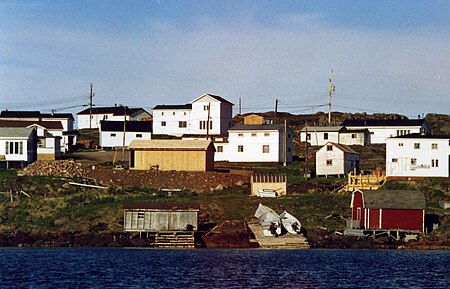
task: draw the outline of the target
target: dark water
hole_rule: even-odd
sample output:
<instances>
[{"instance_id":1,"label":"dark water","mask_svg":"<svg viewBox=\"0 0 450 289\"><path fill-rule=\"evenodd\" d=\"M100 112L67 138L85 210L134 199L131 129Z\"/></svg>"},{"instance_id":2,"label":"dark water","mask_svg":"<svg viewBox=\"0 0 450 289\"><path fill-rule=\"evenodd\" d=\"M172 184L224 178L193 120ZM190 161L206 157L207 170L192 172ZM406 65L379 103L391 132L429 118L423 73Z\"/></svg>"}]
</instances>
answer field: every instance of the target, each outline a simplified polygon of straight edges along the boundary
<instances>
[{"instance_id":1,"label":"dark water","mask_svg":"<svg viewBox=\"0 0 450 289\"><path fill-rule=\"evenodd\" d=\"M450 288L450 252L440 251L324 250L168 250L146 249L0 249L0 288L199 288Z\"/></svg>"}]
</instances>

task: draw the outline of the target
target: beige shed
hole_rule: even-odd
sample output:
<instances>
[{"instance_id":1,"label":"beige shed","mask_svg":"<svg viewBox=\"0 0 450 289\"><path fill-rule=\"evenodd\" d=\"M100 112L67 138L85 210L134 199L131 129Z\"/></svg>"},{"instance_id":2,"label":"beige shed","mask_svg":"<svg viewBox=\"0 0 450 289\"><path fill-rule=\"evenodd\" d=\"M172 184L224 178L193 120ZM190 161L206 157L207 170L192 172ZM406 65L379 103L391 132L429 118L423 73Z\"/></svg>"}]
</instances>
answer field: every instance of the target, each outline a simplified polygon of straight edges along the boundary
<instances>
[{"instance_id":1,"label":"beige shed","mask_svg":"<svg viewBox=\"0 0 450 289\"><path fill-rule=\"evenodd\" d=\"M130 154L130 168L138 170L159 170L166 171L170 170L183 171L209 171L214 170L214 155L215 151L213 143L209 140L133 140L129 146Z\"/></svg>"}]
</instances>

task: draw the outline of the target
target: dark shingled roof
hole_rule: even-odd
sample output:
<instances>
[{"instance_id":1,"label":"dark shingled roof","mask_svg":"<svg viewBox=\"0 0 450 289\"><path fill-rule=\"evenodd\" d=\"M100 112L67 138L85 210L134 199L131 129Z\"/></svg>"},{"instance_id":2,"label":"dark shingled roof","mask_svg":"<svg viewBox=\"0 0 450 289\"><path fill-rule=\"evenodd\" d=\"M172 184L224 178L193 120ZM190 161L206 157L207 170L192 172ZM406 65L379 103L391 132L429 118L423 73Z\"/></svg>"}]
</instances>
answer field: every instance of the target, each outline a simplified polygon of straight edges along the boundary
<instances>
[{"instance_id":1,"label":"dark shingled roof","mask_svg":"<svg viewBox=\"0 0 450 289\"><path fill-rule=\"evenodd\" d=\"M125 128L126 132L152 132L152 122L148 121L126 121ZM100 121L101 131L113 131L115 132L124 130L124 122L122 121Z\"/></svg>"},{"instance_id":2,"label":"dark shingled roof","mask_svg":"<svg viewBox=\"0 0 450 289\"><path fill-rule=\"evenodd\" d=\"M363 194L364 202L364 207L371 209L426 209L426 204L425 197L423 193L419 191L395 190L376 190L372 191L368 190L362 190Z\"/></svg>"},{"instance_id":3,"label":"dark shingled roof","mask_svg":"<svg viewBox=\"0 0 450 289\"><path fill-rule=\"evenodd\" d=\"M221 97L221 96L209 94L204 94L211 97L221 102L228 103L233 105L234 104L229 101Z\"/></svg>"},{"instance_id":4,"label":"dark shingled roof","mask_svg":"<svg viewBox=\"0 0 450 289\"><path fill-rule=\"evenodd\" d=\"M139 203L131 203L123 205L123 209L147 209L168 210L194 210L198 211L200 208L199 204L195 203L182 204L180 203L148 203L143 202Z\"/></svg>"},{"instance_id":5,"label":"dark shingled roof","mask_svg":"<svg viewBox=\"0 0 450 289\"><path fill-rule=\"evenodd\" d=\"M358 153L349 147L350 146L345 145L332 142L328 142L328 143L324 145L327 146L329 144L331 144L336 147L343 151L348 153L357 154L359 155L359 153Z\"/></svg>"},{"instance_id":6,"label":"dark shingled roof","mask_svg":"<svg viewBox=\"0 0 450 289\"><path fill-rule=\"evenodd\" d=\"M354 126L358 127L373 126L422 126L425 121L424 119L415 119L413 120L346 120L340 124L342 125L340 126L350 127L354 127Z\"/></svg>"},{"instance_id":7,"label":"dark shingled roof","mask_svg":"<svg viewBox=\"0 0 450 289\"><path fill-rule=\"evenodd\" d=\"M60 113L46 114L42 114L38 111L11 111L5 110L0 113L0 117L5 118L21 118L19 117L25 118L29 118L33 117L38 118L67 118L73 120L75 119L71 113Z\"/></svg>"},{"instance_id":8,"label":"dark shingled roof","mask_svg":"<svg viewBox=\"0 0 450 289\"><path fill-rule=\"evenodd\" d=\"M0 127L27 127L31 125L36 124L45 128L49 130L62 130L63 128L62 123L59 121L30 121L10 120L0 120Z\"/></svg>"},{"instance_id":9,"label":"dark shingled roof","mask_svg":"<svg viewBox=\"0 0 450 289\"><path fill-rule=\"evenodd\" d=\"M141 110L145 112L146 111L142 108L131 108L127 107L125 112L125 107L121 106L115 106L111 107L93 107L92 110L92 114L107 114L120 115L124 115L126 111L127 115L131 115ZM88 108L76 114L81 115L89 115L90 113L90 109Z\"/></svg>"},{"instance_id":10,"label":"dark shingled roof","mask_svg":"<svg viewBox=\"0 0 450 289\"><path fill-rule=\"evenodd\" d=\"M229 129L229 131L251 130L283 130L284 128L284 124L263 124L259 125L247 124L249 125L243 124L236 124L236 125ZM290 130L289 127L288 130Z\"/></svg>"},{"instance_id":11,"label":"dark shingled roof","mask_svg":"<svg viewBox=\"0 0 450 289\"><path fill-rule=\"evenodd\" d=\"M152 109L155 110L174 110L178 109L183 110L188 110L192 109L192 104L186 104L182 105L157 105Z\"/></svg>"}]
</instances>

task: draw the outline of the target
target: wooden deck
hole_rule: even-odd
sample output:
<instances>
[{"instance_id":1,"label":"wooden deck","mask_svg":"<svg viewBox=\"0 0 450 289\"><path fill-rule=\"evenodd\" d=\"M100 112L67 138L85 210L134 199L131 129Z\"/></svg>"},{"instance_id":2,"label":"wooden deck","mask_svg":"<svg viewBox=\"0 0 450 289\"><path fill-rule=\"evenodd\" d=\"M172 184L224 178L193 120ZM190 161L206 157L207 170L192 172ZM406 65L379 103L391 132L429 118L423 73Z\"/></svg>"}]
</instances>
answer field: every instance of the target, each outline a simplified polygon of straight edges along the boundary
<instances>
[{"instance_id":1,"label":"wooden deck","mask_svg":"<svg viewBox=\"0 0 450 289\"><path fill-rule=\"evenodd\" d=\"M288 248L305 249L309 249L310 246L307 240L303 235L297 234L298 235L288 234L276 237L272 236L268 237L264 236L263 231L261 227L257 221L255 222L247 222L248 226L253 233L255 237L254 242L258 242L261 248Z\"/></svg>"},{"instance_id":2,"label":"wooden deck","mask_svg":"<svg viewBox=\"0 0 450 289\"><path fill-rule=\"evenodd\" d=\"M194 248L194 232L158 232L155 237L155 247L162 248Z\"/></svg>"}]
</instances>

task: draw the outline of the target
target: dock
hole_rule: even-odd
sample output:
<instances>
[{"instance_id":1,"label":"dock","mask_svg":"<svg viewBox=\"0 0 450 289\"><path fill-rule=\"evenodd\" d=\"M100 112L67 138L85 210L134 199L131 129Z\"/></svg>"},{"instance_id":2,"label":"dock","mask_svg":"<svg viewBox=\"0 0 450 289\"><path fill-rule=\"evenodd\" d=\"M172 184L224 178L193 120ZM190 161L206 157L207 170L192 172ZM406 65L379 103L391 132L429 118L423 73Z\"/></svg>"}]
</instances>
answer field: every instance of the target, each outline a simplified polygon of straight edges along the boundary
<instances>
[{"instance_id":1,"label":"dock","mask_svg":"<svg viewBox=\"0 0 450 289\"><path fill-rule=\"evenodd\" d=\"M263 231L261 227L257 221L252 222L248 222L247 224L250 229L253 233L256 239L250 241L257 242L261 248L267 248L279 249L283 248L288 249L309 249L310 246L307 240L303 235L299 234L295 235L291 234L282 235L277 237L273 236L268 237L263 235Z\"/></svg>"}]
</instances>

